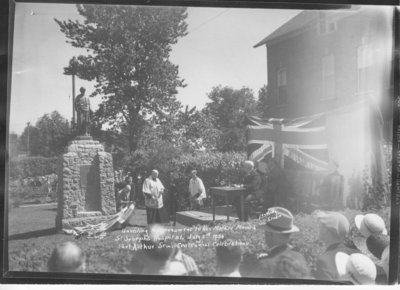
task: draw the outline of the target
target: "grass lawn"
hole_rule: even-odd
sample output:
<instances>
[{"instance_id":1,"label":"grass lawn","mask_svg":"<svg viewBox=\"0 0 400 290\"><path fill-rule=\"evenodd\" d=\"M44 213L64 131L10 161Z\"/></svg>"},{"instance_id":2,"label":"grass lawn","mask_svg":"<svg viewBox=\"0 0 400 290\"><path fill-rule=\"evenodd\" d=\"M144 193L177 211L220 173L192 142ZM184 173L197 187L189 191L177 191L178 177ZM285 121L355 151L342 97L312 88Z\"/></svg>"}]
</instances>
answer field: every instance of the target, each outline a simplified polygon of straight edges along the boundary
<instances>
[{"instance_id":1,"label":"grass lawn","mask_svg":"<svg viewBox=\"0 0 400 290\"><path fill-rule=\"evenodd\" d=\"M128 268L134 254L132 250L118 248L117 238L121 236L121 230L110 232L104 239L90 239L83 237L76 240L73 236L57 233L54 228L54 221L56 213L55 205L45 205L16 208L11 211L9 215L9 269L13 271L20 271L35 272L46 271L46 263L55 245L65 241L74 241L82 248L88 258L88 273L110 273L129 274ZM323 251L323 246L318 240L318 224L311 215L300 214L295 217L295 223L301 231L293 235L293 242L295 249L304 255L310 267L314 268L316 257ZM243 265L251 267L254 262L254 254L263 252L265 247L264 240L264 233L258 230L250 229L241 229L228 233L250 244L244 248L246 253ZM204 248L191 248L182 250L193 257L204 275L209 276L215 275L215 250L212 246ZM352 222L353 229L350 233L350 237L363 253L371 256L366 249L365 241L354 228L354 222ZM145 226L145 210L136 210L138 225ZM389 227L389 208L379 212ZM358 212L347 210L343 213L352 221ZM251 272L242 272L250 276Z\"/></svg>"},{"instance_id":2,"label":"grass lawn","mask_svg":"<svg viewBox=\"0 0 400 290\"><path fill-rule=\"evenodd\" d=\"M56 208L56 204L54 202L53 204L35 205L23 206L16 208L11 209L8 216L8 232L9 236L13 236L19 234L25 234L29 237L29 233L33 233L37 231L49 230L55 227Z\"/></svg>"}]
</instances>

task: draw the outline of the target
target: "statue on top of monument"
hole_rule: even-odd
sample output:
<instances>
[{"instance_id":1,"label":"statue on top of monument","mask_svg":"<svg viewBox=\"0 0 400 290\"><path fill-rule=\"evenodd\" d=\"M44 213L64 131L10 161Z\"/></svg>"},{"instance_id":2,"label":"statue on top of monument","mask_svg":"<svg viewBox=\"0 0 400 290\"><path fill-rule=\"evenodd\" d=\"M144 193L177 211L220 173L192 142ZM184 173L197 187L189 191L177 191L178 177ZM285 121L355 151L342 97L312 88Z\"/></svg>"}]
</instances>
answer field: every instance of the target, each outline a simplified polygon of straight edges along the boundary
<instances>
[{"instance_id":1,"label":"statue on top of monument","mask_svg":"<svg viewBox=\"0 0 400 290\"><path fill-rule=\"evenodd\" d=\"M83 86L80 89L80 94L76 96L75 103L75 109L77 113L77 126L78 136L88 136L89 134L89 130L90 120L89 116L90 110L90 102L89 97L85 95L86 90Z\"/></svg>"}]
</instances>

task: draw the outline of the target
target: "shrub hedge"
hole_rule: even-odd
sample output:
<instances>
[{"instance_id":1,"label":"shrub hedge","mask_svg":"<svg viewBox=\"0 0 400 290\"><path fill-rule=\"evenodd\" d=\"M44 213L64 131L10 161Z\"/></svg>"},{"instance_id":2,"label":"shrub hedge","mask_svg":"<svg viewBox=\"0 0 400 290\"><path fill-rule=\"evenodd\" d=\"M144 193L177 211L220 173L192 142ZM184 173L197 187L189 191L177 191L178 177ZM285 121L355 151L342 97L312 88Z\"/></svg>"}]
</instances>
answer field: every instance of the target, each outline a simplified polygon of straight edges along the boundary
<instances>
[{"instance_id":1,"label":"shrub hedge","mask_svg":"<svg viewBox=\"0 0 400 290\"><path fill-rule=\"evenodd\" d=\"M169 202L172 197L176 202L177 210L184 210L188 205L188 186L190 178L190 170L196 169L200 178L202 179L207 191L209 187L232 183L242 183L243 175L241 171L241 164L246 158L246 153L230 152L223 153L219 152L201 152L189 153L178 155L170 152L171 147L162 155L166 155L163 162L154 158L150 158L143 154L137 158L131 160L128 169L132 172L139 172L146 178L154 167L160 171L159 178L167 189L167 193L164 199L165 204L172 204ZM138 161L139 158L144 159L149 158L146 160L142 160ZM137 167L140 163L140 168Z\"/></svg>"},{"instance_id":2,"label":"shrub hedge","mask_svg":"<svg viewBox=\"0 0 400 290\"><path fill-rule=\"evenodd\" d=\"M13 178L21 177L24 178L38 176L42 176L54 173L57 173L57 169L58 157L49 157L49 158L38 156L34 156L32 157L26 157L10 161L9 166L10 177Z\"/></svg>"}]
</instances>

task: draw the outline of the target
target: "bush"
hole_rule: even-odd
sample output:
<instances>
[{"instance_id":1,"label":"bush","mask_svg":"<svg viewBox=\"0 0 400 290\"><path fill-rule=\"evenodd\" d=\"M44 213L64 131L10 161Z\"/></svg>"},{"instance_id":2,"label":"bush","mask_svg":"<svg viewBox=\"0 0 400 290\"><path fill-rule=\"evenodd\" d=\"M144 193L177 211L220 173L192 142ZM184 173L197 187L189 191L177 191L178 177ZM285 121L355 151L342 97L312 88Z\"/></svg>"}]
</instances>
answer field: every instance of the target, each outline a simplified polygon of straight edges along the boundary
<instances>
[{"instance_id":1,"label":"bush","mask_svg":"<svg viewBox=\"0 0 400 290\"><path fill-rule=\"evenodd\" d=\"M10 161L10 165L9 170L11 178L16 178L20 177L24 178L38 176L42 176L54 173L57 173L58 159L57 157L46 158L46 157L37 156L35 157L26 157Z\"/></svg>"},{"instance_id":2,"label":"bush","mask_svg":"<svg viewBox=\"0 0 400 290\"><path fill-rule=\"evenodd\" d=\"M128 161L127 167L129 171L142 175L145 179L149 175L152 169L157 168L160 173L159 177L166 188L167 195L164 198L164 204L169 205L172 197L177 203L177 210L185 210L188 205L188 187L190 176L190 171L195 168L198 172L198 176L202 179L207 191L210 187L224 184L235 183L242 183L243 175L240 169L242 163L246 158L246 153L228 152L224 153L218 152L200 152L179 154L181 153L172 147L165 145L154 155L146 151L136 152Z\"/></svg>"}]
</instances>

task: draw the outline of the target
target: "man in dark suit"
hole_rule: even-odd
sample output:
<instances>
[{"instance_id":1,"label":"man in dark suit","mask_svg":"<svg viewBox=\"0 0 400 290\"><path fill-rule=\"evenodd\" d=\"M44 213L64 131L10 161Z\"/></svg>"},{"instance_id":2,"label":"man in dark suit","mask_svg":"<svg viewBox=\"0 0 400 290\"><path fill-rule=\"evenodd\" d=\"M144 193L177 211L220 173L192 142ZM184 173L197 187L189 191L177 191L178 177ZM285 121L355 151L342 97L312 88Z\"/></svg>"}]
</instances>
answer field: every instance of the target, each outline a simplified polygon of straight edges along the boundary
<instances>
[{"instance_id":1,"label":"man in dark suit","mask_svg":"<svg viewBox=\"0 0 400 290\"><path fill-rule=\"evenodd\" d=\"M243 169L245 173L244 181L243 186L246 190L245 198L244 213L241 212L240 199L238 195L234 201L234 205L240 221L248 221L249 209L249 202L252 200L257 198L258 193L261 183L261 177L255 169L253 161L245 161L243 165Z\"/></svg>"},{"instance_id":2,"label":"man in dark suit","mask_svg":"<svg viewBox=\"0 0 400 290\"><path fill-rule=\"evenodd\" d=\"M326 251L318 257L316 264L315 278L321 280L339 280L339 274L335 262L335 256L338 251L343 252L349 255L356 253L360 253L358 249L355 247L345 244L345 239L349 231L350 226L349 222L345 216L336 212L325 212L321 211L316 213L316 217L320 223L320 228L319 239L325 243L326 247Z\"/></svg>"},{"instance_id":3,"label":"man in dark suit","mask_svg":"<svg viewBox=\"0 0 400 290\"><path fill-rule=\"evenodd\" d=\"M293 224L293 214L288 210L281 207L273 207L268 210L266 214L261 217L266 219L266 224L258 227L265 230L265 241L269 249L267 253L260 254L258 258L259 263L256 276L266 278L279 278L284 276L284 273L277 272L277 264L283 255L287 255L300 262L304 265L306 265L305 259L299 252L293 251L289 241L291 234L299 231L299 228ZM303 278L309 278L308 276Z\"/></svg>"}]
</instances>

